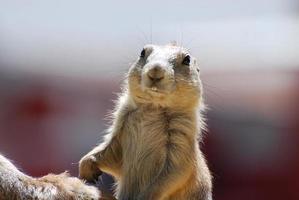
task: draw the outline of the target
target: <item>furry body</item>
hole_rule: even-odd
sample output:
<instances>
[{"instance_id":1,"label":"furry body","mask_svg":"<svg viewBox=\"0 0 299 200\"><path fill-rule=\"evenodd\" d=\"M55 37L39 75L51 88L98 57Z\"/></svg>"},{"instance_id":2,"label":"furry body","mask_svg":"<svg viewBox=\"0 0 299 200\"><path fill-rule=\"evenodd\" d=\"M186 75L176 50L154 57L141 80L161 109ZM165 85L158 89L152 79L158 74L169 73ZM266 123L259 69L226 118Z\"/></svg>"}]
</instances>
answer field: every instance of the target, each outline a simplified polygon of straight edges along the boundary
<instances>
[{"instance_id":1,"label":"furry body","mask_svg":"<svg viewBox=\"0 0 299 200\"><path fill-rule=\"evenodd\" d=\"M121 200L206 200L211 199L211 192L212 188L211 177L203 155L199 148L200 131L202 120L199 110L202 106L202 92L197 63L186 50L180 47L168 45L162 46L148 45L143 50L140 57L129 70L127 82L122 93L119 98L114 114L113 122L103 143L96 147L81 159L79 169L80 177L89 180L95 179L103 171L114 176L117 181L116 196Z\"/></svg>"},{"instance_id":2,"label":"furry body","mask_svg":"<svg viewBox=\"0 0 299 200\"><path fill-rule=\"evenodd\" d=\"M68 173L63 173L58 175L50 174L46 176L39 178L34 178L26 175L19 171L10 161L0 154L0 200L66 200L94 200L99 199L100 195L98 190L94 187L85 185L82 181L77 178L68 176Z\"/></svg>"}]
</instances>

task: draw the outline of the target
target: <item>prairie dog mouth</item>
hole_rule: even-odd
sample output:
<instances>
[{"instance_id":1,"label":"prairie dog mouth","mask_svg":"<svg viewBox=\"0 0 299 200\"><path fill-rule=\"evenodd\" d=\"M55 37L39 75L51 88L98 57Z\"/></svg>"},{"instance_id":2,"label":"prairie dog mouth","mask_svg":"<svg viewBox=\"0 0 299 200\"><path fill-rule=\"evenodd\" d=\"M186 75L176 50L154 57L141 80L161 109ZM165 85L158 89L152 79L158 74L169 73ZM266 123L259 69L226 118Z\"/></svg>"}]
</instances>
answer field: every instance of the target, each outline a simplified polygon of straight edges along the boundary
<instances>
[{"instance_id":1,"label":"prairie dog mouth","mask_svg":"<svg viewBox=\"0 0 299 200\"><path fill-rule=\"evenodd\" d=\"M150 89L155 92L158 92L158 88L156 86L152 86Z\"/></svg>"},{"instance_id":2,"label":"prairie dog mouth","mask_svg":"<svg viewBox=\"0 0 299 200\"><path fill-rule=\"evenodd\" d=\"M144 91L147 92L151 94L158 95L165 95L171 92L167 91L163 86L162 88L155 85L152 86L148 87L147 88L146 86Z\"/></svg>"},{"instance_id":3,"label":"prairie dog mouth","mask_svg":"<svg viewBox=\"0 0 299 200\"><path fill-rule=\"evenodd\" d=\"M164 81L166 80L159 82L153 82L147 79L146 79L142 81L141 86L141 87L144 92L147 92L153 94L168 94L172 92L175 88L175 86L174 82L170 81Z\"/></svg>"}]
</instances>

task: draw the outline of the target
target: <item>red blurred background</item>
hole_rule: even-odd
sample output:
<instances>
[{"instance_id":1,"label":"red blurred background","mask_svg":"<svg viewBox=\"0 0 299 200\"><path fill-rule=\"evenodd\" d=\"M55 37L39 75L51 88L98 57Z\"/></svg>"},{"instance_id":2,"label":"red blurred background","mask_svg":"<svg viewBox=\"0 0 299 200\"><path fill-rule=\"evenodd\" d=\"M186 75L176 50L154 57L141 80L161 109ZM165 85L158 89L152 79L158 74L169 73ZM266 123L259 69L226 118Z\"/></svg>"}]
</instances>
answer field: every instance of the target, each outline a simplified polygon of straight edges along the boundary
<instances>
[{"instance_id":1,"label":"red blurred background","mask_svg":"<svg viewBox=\"0 0 299 200\"><path fill-rule=\"evenodd\" d=\"M200 61L205 101L209 108L206 112L208 128L202 148L205 153L214 178L214 199L232 200L299 199L299 147L299 109L298 105L299 93L299 4L296 0L250 1L240 1L236 2L225 0L220 2L212 1L203 1L165 2L153 1L148 5L135 1L128 3L112 2L94 2L51 1L46 2L32 1L21 2L15 1L1 2L0 19L0 152L16 162L13 162L30 175L39 176L52 172L58 173L67 170L77 176L78 160L101 140L102 133L106 126L105 117L113 106L112 100L116 99L125 73L145 43L152 43L164 44L172 40L176 40L188 48ZM143 14L152 9L154 14Z\"/></svg>"}]
</instances>

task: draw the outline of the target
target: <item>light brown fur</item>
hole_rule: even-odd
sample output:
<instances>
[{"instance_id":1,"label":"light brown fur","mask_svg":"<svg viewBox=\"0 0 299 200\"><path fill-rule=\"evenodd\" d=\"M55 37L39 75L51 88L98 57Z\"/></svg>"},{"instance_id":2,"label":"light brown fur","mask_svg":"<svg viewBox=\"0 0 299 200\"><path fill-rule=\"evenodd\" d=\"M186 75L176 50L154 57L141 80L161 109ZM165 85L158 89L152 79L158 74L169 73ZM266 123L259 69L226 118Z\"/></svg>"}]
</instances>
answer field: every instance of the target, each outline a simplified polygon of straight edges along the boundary
<instances>
[{"instance_id":1,"label":"light brown fur","mask_svg":"<svg viewBox=\"0 0 299 200\"><path fill-rule=\"evenodd\" d=\"M79 179L74 177L70 177L68 173L63 173L58 175L50 174L46 176L39 178L34 178L26 175L19 171L10 161L0 154L0 200L66 200L96 200L100 198L99 192L96 187L86 185Z\"/></svg>"},{"instance_id":2,"label":"light brown fur","mask_svg":"<svg viewBox=\"0 0 299 200\"><path fill-rule=\"evenodd\" d=\"M79 169L79 176L87 180L91 180L95 178L103 171L114 176L117 181L116 196L121 200L210 200L212 188L211 177L203 155L200 150L198 141L201 137L202 118L199 110L203 107L201 82L199 78L199 70L196 60L183 48L169 45L163 46L147 45L141 55L129 70L127 81L123 91L119 98L114 114L113 122L103 143L96 147L81 159ZM183 64L187 56L191 59L189 64Z\"/></svg>"}]
</instances>

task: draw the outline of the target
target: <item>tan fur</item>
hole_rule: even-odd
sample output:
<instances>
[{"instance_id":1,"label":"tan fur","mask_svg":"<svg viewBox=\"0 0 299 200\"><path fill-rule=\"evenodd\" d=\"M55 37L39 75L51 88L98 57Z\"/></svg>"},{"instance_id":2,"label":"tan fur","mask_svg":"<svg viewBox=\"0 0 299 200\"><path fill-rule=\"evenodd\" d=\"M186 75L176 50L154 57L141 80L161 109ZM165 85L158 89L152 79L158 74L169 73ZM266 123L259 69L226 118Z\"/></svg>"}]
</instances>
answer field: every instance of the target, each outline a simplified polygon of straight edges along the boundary
<instances>
[{"instance_id":1,"label":"tan fur","mask_svg":"<svg viewBox=\"0 0 299 200\"><path fill-rule=\"evenodd\" d=\"M26 175L19 171L10 161L0 154L0 200L64 200L96 200L100 198L99 191L95 187L86 185L79 179L74 177L70 177L68 173L63 173L58 175L50 174L46 176L39 178L34 178Z\"/></svg>"},{"instance_id":2,"label":"tan fur","mask_svg":"<svg viewBox=\"0 0 299 200\"><path fill-rule=\"evenodd\" d=\"M189 66L181 63L189 53L185 49L172 45L161 46L147 45L145 49L145 56L138 59L129 70L128 77L123 92L120 96L113 117L113 122L103 143L96 147L81 159L79 169L79 176L87 180L91 180L95 178L103 171L112 175L117 179L116 196L121 200L206 200L211 199L211 192L212 188L211 177L203 155L199 147L200 130L202 126L202 118L199 111L202 106L202 88L196 61L192 56ZM152 79L149 73L154 74ZM160 73L164 74L162 78Z\"/></svg>"}]
</instances>

